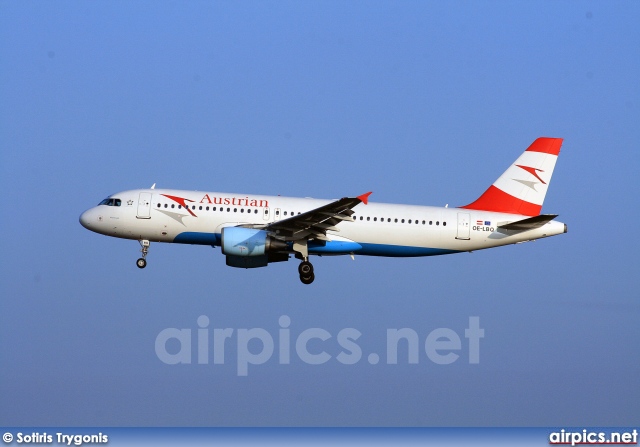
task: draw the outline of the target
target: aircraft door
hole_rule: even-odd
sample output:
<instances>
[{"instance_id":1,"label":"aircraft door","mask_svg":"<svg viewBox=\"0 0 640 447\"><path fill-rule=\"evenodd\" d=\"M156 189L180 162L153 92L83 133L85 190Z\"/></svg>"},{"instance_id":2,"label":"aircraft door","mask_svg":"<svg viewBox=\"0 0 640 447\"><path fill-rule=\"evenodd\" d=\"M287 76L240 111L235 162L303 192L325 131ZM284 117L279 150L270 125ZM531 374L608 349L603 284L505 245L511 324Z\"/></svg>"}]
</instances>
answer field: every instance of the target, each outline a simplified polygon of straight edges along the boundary
<instances>
[{"instance_id":1,"label":"aircraft door","mask_svg":"<svg viewBox=\"0 0 640 447\"><path fill-rule=\"evenodd\" d=\"M457 234L456 239L465 240L470 240L470 213L457 213Z\"/></svg>"},{"instance_id":2,"label":"aircraft door","mask_svg":"<svg viewBox=\"0 0 640 447\"><path fill-rule=\"evenodd\" d=\"M268 221L270 216L269 207L265 207L263 210L263 219L266 221Z\"/></svg>"},{"instance_id":3,"label":"aircraft door","mask_svg":"<svg viewBox=\"0 0 640 447\"><path fill-rule=\"evenodd\" d=\"M152 194L150 193L143 192L139 194L139 198L137 210L137 218L142 219L150 219L151 199Z\"/></svg>"}]
</instances>

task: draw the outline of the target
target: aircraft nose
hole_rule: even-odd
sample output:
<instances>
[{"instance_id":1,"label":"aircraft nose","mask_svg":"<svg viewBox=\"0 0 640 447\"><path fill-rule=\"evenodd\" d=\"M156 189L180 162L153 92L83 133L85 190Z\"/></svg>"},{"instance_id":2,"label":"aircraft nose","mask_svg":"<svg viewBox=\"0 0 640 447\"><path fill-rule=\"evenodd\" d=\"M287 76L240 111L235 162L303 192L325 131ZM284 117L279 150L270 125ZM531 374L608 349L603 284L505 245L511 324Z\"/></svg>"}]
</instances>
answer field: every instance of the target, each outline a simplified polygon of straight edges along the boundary
<instances>
[{"instance_id":1,"label":"aircraft nose","mask_svg":"<svg viewBox=\"0 0 640 447\"><path fill-rule=\"evenodd\" d=\"M79 221L83 227L87 229L91 229L92 214L93 214L91 209L84 212L80 215Z\"/></svg>"}]
</instances>

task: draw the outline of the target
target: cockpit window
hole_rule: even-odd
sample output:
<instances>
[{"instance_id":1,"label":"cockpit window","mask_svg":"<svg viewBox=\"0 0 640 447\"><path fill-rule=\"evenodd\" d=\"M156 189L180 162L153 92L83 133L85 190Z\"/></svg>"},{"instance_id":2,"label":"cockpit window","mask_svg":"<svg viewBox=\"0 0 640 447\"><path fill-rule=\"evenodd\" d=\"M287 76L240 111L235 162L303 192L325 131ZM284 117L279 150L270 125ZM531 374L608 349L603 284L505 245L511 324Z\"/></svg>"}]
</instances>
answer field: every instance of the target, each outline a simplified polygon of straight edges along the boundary
<instances>
[{"instance_id":1,"label":"cockpit window","mask_svg":"<svg viewBox=\"0 0 640 447\"><path fill-rule=\"evenodd\" d=\"M99 205L116 206L121 206L121 199L107 198L105 199L99 203Z\"/></svg>"}]
</instances>

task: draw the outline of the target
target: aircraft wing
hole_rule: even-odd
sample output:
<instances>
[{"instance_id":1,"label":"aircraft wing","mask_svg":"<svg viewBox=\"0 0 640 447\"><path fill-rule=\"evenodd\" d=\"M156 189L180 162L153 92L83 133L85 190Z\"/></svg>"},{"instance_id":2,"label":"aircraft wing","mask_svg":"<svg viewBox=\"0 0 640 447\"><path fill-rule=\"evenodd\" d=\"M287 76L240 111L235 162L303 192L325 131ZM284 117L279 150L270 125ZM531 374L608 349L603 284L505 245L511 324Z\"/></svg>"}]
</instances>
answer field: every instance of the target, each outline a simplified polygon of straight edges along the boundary
<instances>
[{"instance_id":1,"label":"aircraft wing","mask_svg":"<svg viewBox=\"0 0 640 447\"><path fill-rule=\"evenodd\" d=\"M372 192L367 193L356 197L346 197L307 212L268 224L264 229L277 239L285 241L307 241L313 239L323 241L331 241L326 235L326 231L340 231L336 226L344 221L352 222L355 220L351 217L354 213L351 209L361 203L367 204L369 196Z\"/></svg>"}]
</instances>

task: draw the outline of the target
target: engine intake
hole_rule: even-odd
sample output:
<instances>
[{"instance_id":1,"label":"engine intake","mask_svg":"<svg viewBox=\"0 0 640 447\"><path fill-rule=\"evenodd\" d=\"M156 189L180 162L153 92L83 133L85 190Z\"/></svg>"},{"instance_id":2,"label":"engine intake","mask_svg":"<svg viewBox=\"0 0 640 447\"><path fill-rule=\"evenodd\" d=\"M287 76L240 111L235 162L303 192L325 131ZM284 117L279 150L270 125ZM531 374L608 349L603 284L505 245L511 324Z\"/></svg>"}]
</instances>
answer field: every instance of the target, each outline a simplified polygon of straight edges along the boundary
<instances>
[{"instance_id":1,"label":"engine intake","mask_svg":"<svg viewBox=\"0 0 640 447\"><path fill-rule=\"evenodd\" d=\"M248 228L238 227L224 227L221 232L221 243L222 253L226 255L237 256L262 256L269 252L284 250L288 248L287 244L268 235L267 231Z\"/></svg>"}]
</instances>

